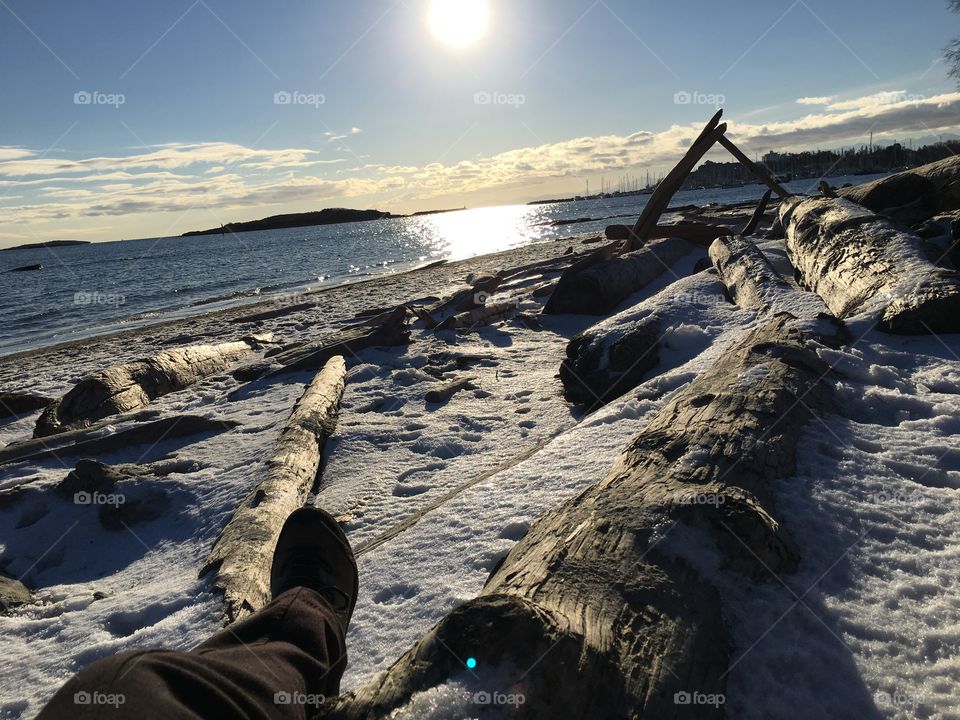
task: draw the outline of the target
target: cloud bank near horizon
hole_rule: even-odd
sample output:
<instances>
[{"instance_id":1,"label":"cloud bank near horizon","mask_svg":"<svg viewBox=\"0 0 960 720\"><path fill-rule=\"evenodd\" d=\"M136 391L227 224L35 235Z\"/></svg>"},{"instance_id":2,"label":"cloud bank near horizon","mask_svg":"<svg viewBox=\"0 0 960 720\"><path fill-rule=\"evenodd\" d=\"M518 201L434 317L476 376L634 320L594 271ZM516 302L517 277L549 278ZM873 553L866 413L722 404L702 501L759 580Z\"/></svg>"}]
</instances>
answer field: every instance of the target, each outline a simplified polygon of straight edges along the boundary
<instances>
[{"instance_id":1,"label":"cloud bank near horizon","mask_svg":"<svg viewBox=\"0 0 960 720\"><path fill-rule=\"evenodd\" d=\"M323 157L320 150L299 148L255 149L224 142L160 145L127 155L71 159L14 147L0 147L0 225L58 222L59 228L84 219L160 213L183 213L200 208L223 210L261 206L290 206L359 198L382 204L409 206L436 198L496 190L506 193L526 186L602 174L662 168L674 164L700 130L697 126L675 125L660 132L640 131L627 135L602 135L515 149L447 164L433 163L421 167L376 165L350 152L340 158ZM822 97L797 99L799 106L821 108L798 119L764 124L729 122L728 135L748 152L785 151L865 142L872 132L877 139L934 134L960 127L960 92L925 98L894 90L850 100ZM362 131L354 127L346 135L330 138L339 142Z\"/></svg>"}]
</instances>

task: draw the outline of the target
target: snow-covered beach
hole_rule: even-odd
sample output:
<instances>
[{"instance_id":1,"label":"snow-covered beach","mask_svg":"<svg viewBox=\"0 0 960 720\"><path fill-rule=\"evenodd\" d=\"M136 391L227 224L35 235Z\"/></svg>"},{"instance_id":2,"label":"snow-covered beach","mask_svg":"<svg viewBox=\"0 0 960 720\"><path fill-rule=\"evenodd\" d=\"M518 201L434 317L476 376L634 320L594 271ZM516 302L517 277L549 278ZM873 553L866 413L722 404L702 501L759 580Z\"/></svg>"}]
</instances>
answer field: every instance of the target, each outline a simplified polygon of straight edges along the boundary
<instances>
[{"instance_id":1,"label":"snow-covered beach","mask_svg":"<svg viewBox=\"0 0 960 720\"><path fill-rule=\"evenodd\" d=\"M348 359L347 383L337 429L327 445L321 487L313 500L339 518L359 555L361 594L348 639L349 661L344 690L355 688L386 668L455 606L477 595L494 568L541 514L602 479L622 449L669 399L710 368L733 343L764 322L756 313L731 304L717 275L693 270L708 254L698 247L616 309L668 318L657 363L638 387L587 415L566 400L557 373L570 339L600 319L586 316L536 316L543 302L523 293L558 274L531 272L498 289L498 297L518 297L520 316L466 332L436 331L414 324L409 346L363 350ZM960 687L960 496L960 343L955 336L891 336L852 321L853 344L817 351L833 370L824 381L842 401L834 413L817 414L804 430L795 477L777 484L777 507L803 561L795 574L748 581L717 568L709 551L682 527L665 531L662 548L692 562L718 587L734 645L725 703L731 717L838 717L955 717ZM165 496L161 514L119 531L102 528L95 508L65 500L52 492L80 457L55 457L0 466L0 535L3 539L3 572L34 589L35 601L0 618L2 716L30 717L70 674L96 658L127 649L160 646L189 649L220 628L221 602L197 572L238 502L249 493L284 421L313 373L295 373L252 394L231 394L243 384L227 371L151 404L161 416L191 414L240 423L234 430L209 437L169 438L95 458L108 464L177 462L175 470L153 479L148 499ZM238 308L0 359L0 390L32 391L56 398L93 371L180 345L233 340L251 332L271 332L284 344L315 339L357 321L358 314L445 297L481 276L589 249L581 235L322 291L314 307L252 323L229 322L277 305ZM30 437L38 412L0 425L0 445ZM424 395L447 381L467 378L474 384L443 403L428 403ZM422 699L421 716L447 717L457 705L443 692ZM782 240L762 245L771 260L783 263ZM464 675L462 687L471 690L478 678Z\"/></svg>"}]
</instances>

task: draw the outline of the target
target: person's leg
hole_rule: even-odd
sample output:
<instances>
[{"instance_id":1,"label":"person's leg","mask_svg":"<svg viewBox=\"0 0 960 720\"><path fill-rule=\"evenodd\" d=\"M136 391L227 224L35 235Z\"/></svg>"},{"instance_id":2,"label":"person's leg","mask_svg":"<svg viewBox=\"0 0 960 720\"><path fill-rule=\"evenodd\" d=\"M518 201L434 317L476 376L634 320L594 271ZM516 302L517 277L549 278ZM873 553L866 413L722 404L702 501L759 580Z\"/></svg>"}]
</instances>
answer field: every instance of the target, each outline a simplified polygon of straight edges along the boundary
<instances>
[{"instance_id":1,"label":"person's leg","mask_svg":"<svg viewBox=\"0 0 960 720\"><path fill-rule=\"evenodd\" d=\"M342 623L325 598L309 588L299 587L284 592L258 613L224 630L189 652L156 650L129 652L98 661L83 669L60 690L38 716L39 720L118 717L182 719L215 718L308 718L325 698L336 696L347 661Z\"/></svg>"}]
</instances>

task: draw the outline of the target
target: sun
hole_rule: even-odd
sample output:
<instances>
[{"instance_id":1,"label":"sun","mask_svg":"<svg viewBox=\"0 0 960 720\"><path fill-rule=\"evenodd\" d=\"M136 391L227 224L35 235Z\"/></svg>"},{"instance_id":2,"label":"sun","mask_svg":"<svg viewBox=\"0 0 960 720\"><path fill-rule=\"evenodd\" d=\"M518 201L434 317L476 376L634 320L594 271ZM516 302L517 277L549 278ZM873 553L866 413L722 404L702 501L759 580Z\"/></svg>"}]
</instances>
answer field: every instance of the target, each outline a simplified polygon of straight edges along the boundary
<instances>
[{"instance_id":1,"label":"sun","mask_svg":"<svg viewBox=\"0 0 960 720\"><path fill-rule=\"evenodd\" d=\"M462 48L472 45L480 39L486 31L489 19L489 6L487 0L431 0L429 14L429 25L435 37L445 44Z\"/></svg>"}]
</instances>

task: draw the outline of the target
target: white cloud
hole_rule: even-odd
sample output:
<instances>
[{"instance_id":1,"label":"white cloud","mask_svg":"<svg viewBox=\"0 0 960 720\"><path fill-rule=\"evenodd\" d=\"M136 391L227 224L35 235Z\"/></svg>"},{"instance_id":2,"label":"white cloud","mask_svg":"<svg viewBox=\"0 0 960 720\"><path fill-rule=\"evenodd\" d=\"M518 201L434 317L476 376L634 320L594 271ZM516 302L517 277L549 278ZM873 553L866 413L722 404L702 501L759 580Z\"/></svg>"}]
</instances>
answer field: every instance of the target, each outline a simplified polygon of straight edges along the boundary
<instances>
[{"instance_id":1,"label":"white cloud","mask_svg":"<svg viewBox=\"0 0 960 720\"><path fill-rule=\"evenodd\" d=\"M12 190L35 188L31 200L0 208L0 224L19 221L36 222L67 218L184 212L192 208L230 209L266 206L321 207L332 199L365 198L372 204L387 202L417 205L434 198L479 192L496 193L506 202L519 187L606 172L663 168L675 164L701 127L675 125L663 131L573 138L562 142L513 149L449 164L370 166L334 171L333 179L308 174L333 161L319 157L316 151L300 149L256 150L228 143L170 144L129 156L80 159L40 158L18 149L0 148L0 176L28 175L26 181L0 180ZM763 124L730 121L728 133L747 153L835 146L850 142L864 142L871 132L878 138L926 134L960 127L960 92L923 99L911 98L898 90L832 104L820 111L794 120ZM725 159L722 149L715 152L716 159Z\"/></svg>"},{"instance_id":2,"label":"white cloud","mask_svg":"<svg viewBox=\"0 0 960 720\"><path fill-rule=\"evenodd\" d=\"M807 97L799 98L796 100L796 104L812 106L827 105L833 101L833 96L824 96L822 97Z\"/></svg>"}]
</instances>

